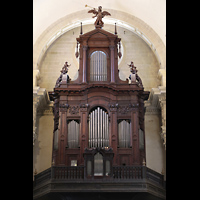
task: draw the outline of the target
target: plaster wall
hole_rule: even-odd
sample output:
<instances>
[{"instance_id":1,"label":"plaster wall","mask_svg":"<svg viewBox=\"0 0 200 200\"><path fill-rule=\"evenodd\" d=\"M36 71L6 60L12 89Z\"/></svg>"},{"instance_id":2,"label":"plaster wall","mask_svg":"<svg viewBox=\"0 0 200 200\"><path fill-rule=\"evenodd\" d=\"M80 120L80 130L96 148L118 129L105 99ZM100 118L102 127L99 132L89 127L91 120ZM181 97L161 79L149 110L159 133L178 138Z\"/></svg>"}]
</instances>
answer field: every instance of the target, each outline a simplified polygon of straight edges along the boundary
<instances>
[{"instance_id":1,"label":"plaster wall","mask_svg":"<svg viewBox=\"0 0 200 200\"><path fill-rule=\"evenodd\" d=\"M160 129L161 123L160 118L160 114L153 114L147 113L145 116L145 129L146 149L146 166L160 173L163 172L166 177L166 151L164 150L164 146L162 145L161 136L160 138L161 127Z\"/></svg>"},{"instance_id":2,"label":"plaster wall","mask_svg":"<svg viewBox=\"0 0 200 200\"><path fill-rule=\"evenodd\" d=\"M94 0L96 1L90 0L72 0L74 1L66 0L42 0L44 1L38 0L34 0L33 3L33 45L42 33L48 27L56 21L62 18L67 15L72 14L81 10L83 10L87 13L88 10L93 8L85 7L86 4L91 7L96 8L101 5L105 9L112 9L131 14L138 18L142 20L157 32L157 33L162 40L165 45L166 41L166 0L128 0L124 1L118 0ZM81 15L79 18L81 19Z\"/></svg>"},{"instance_id":3,"label":"plaster wall","mask_svg":"<svg viewBox=\"0 0 200 200\"><path fill-rule=\"evenodd\" d=\"M48 115L38 116L37 125L38 132L38 136L33 149L33 171L37 170L37 173L39 173L45 170L51 166L52 158L52 154L53 134L53 113L52 115Z\"/></svg>"}]
</instances>

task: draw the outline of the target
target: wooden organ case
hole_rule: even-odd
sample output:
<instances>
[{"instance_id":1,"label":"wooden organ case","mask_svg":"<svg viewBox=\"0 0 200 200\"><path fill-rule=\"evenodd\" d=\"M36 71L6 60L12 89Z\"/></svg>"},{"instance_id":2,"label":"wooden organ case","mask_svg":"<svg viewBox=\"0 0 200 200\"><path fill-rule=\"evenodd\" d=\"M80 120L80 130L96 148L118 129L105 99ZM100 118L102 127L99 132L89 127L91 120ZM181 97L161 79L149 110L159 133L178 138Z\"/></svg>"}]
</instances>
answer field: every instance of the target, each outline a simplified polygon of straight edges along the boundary
<instances>
[{"instance_id":1,"label":"wooden organ case","mask_svg":"<svg viewBox=\"0 0 200 200\"><path fill-rule=\"evenodd\" d=\"M69 65L66 62L64 67L53 91L49 93L50 99L54 101L54 132L53 147L52 162L54 166L80 166L84 167L84 178L97 177L99 178L113 176L113 167L122 166L142 166L146 160L145 152L144 101L148 99L149 94L137 80L131 78L131 84L128 79L124 81L119 78L118 61L118 57L121 56L119 52L120 39L117 34L113 34L97 26L94 30L80 35L77 39L77 48L79 44L79 50L76 54L79 59L79 63L78 78L72 82L67 73Z\"/></svg>"}]
</instances>

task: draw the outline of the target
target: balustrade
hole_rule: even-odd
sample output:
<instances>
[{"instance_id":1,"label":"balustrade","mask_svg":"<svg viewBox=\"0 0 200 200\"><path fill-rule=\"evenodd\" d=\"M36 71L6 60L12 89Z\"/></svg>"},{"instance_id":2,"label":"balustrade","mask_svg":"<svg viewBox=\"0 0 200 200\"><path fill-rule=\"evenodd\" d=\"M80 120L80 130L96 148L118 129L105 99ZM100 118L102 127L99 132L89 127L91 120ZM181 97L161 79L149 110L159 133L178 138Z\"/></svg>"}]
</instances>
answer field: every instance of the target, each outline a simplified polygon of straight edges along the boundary
<instances>
[{"instance_id":1,"label":"balustrade","mask_svg":"<svg viewBox=\"0 0 200 200\"><path fill-rule=\"evenodd\" d=\"M145 166L113 166L113 173L109 179L106 179L106 181L111 181L115 180L119 181L123 181L140 180L145 179L155 183L159 185L164 186L164 176ZM77 181L75 180L81 181L79 180L86 181L91 181L88 179L84 179L84 166L52 166L52 167L37 175L35 177L34 185L37 185L43 183L48 180L51 179L58 180Z\"/></svg>"},{"instance_id":2,"label":"balustrade","mask_svg":"<svg viewBox=\"0 0 200 200\"><path fill-rule=\"evenodd\" d=\"M82 166L69 166L65 167L55 166L53 168L53 173L52 177L53 179L57 179L61 180L63 179L74 180L83 179L84 173L84 167Z\"/></svg>"},{"instance_id":3,"label":"balustrade","mask_svg":"<svg viewBox=\"0 0 200 200\"><path fill-rule=\"evenodd\" d=\"M142 179L142 166L114 166L113 169L113 178L116 179Z\"/></svg>"}]
</instances>

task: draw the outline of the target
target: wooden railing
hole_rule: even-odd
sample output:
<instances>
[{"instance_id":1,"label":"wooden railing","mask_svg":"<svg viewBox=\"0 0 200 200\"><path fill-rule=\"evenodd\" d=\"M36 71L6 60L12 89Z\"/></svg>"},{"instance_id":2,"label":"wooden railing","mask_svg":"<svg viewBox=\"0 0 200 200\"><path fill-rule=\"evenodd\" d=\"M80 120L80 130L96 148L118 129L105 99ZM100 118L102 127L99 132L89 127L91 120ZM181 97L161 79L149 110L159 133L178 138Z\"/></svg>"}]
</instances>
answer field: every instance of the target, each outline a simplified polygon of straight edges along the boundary
<instances>
[{"instance_id":1,"label":"wooden railing","mask_svg":"<svg viewBox=\"0 0 200 200\"><path fill-rule=\"evenodd\" d=\"M164 176L147 167L146 168L146 179L147 179L154 182L155 183L159 184L160 185L164 186Z\"/></svg>"},{"instance_id":2,"label":"wooden railing","mask_svg":"<svg viewBox=\"0 0 200 200\"><path fill-rule=\"evenodd\" d=\"M113 169L113 179L121 180L125 180L142 179L146 179L151 181L159 185L165 186L164 185L164 176L145 166L114 166Z\"/></svg>"},{"instance_id":3,"label":"wooden railing","mask_svg":"<svg viewBox=\"0 0 200 200\"><path fill-rule=\"evenodd\" d=\"M82 166L63 166L65 167L57 166L53 166L52 169L52 178L55 179L61 179L76 180L83 179L84 177L84 167Z\"/></svg>"},{"instance_id":4,"label":"wooden railing","mask_svg":"<svg viewBox=\"0 0 200 200\"><path fill-rule=\"evenodd\" d=\"M145 166L113 166L112 170L111 171L112 173L110 177L105 181L123 181L140 180L145 179L155 183L159 185L164 186L164 176ZM84 166L56 166L52 166L52 167L42 172L35 176L34 185L38 185L47 181L51 179L53 180L80 181L91 181L86 176L84 180Z\"/></svg>"},{"instance_id":5,"label":"wooden railing","mask_svg":"<svg viewBox=\"0 0 200 200\"><path fill-rule=\"evenodd\" d=\"M40 173L36 175L35 174L34 181L34 186L38 185L44 182L45 182L51 178L51 168L49 168Z\"/></svg>"},{"instance_id":6,"label":"wooden railing","mask_svg":"<svg viewBox=\"0 0 200 200\"><path fill-rule=\"evenodd\" d=\"M116 179L141 179L142 177L142 166L114 166L113 169L113 178Z\"/></svg>"}]
</instances>

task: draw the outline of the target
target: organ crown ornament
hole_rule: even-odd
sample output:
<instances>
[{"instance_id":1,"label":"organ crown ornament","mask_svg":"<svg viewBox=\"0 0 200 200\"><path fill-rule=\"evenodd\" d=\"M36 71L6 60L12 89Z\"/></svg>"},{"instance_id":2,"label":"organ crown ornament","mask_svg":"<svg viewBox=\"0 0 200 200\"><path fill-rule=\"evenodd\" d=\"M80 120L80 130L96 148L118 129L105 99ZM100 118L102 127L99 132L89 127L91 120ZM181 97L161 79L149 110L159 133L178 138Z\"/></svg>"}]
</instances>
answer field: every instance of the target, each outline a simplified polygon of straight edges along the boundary
<instances>
[{"instance_id":1,"label":"organ crown ornament","mask_svg":"<svg viewBox=\"0 0 200 200\"><path fill-rule=\"evenodd\" d=\"M94 8L88 11L88 13L92 13L96 16L91 17L93 18L97 17L97 18L94 24L96 28L102 28L104 26L104 22L102 20L103 17L108 15L112 16L111 15L110 13L106 11L102 11L102 6L99 6L97 11L95 8Z\"/></svg>"}]
</instances>

